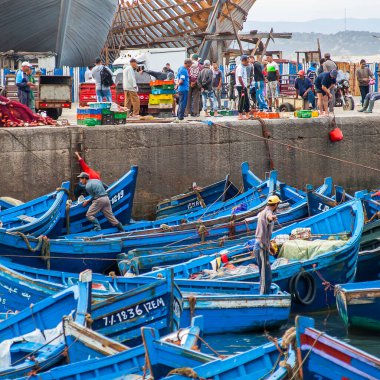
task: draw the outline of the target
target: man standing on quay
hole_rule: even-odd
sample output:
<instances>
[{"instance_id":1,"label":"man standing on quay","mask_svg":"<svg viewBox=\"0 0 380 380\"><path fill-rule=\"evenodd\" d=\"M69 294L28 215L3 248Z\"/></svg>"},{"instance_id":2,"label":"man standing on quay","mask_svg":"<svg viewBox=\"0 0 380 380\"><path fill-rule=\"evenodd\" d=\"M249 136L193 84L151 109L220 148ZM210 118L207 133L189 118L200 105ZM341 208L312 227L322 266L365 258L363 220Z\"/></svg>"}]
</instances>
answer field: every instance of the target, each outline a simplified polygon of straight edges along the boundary
<instances>
[{"instance_id":1,"label":"man standing on quay","mask_svg":"<svg viewBox=\"0 0 380 380\"><path fill-rule=\"evenodd\" d=\"M184 65L179 68L177 75L177 81L176 88L178 92L178 110L177 112L178 120L184 120L185 110L187 105L187 101L189 92L189 75L188 70L192 64L192 59L185 59Z\"/></svg>"}]
</instances>

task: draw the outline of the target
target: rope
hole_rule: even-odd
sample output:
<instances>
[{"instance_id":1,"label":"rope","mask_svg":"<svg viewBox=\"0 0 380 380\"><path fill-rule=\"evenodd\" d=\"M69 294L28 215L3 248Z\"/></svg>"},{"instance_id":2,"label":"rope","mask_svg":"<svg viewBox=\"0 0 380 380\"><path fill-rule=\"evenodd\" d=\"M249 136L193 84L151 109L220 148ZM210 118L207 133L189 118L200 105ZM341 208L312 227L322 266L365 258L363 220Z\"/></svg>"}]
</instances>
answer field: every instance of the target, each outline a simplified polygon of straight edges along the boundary
<instances>
[{"instance_id":1,"label":"rope","mask_svg":"<svg viewBox=\"0 0 380 380\"><path fill-rule=\"evenodd\" d=\"M62 187L58 187L57 189L56 187L56 192L62 191L66 193L66 195L70 196L70 193L68 189Z\"/></svg>"},{"instance_id":2,"label":"rope","mask_svg":"<svg viewBox=\"0 0 380 380\"><path fill-rule=\"evenodd\" d=\"M66 234L69 235L70 233L70 209L72 205L72 201L71 200L67 200L66 205L65 211L66 223Z\"/></svg>"},{"instance_id":3,"label":"rope","mask_svg":"<svg viewBox=\"0 0 380 380\"><path fill-rule=\"evenodd\" d=\"M226 358L226 356L219 353L208 344L203 338L198 335L200 334L191 333L193 332L187 331L189 332L185 332L184 335L192 335L196 337L198 339L212 352L217 356L222 359Z\"/></svg>"},{"instance_id":4,"label":"rope","mask_svg":"<svg viewBox=\"0 0 380 380\"><path fill-rule=\"evenodd\" d=\"M192 296L189 296L189 300L190 314L190 315L192 319L195 315L196 298L194 295L190 295Z\"/></svg>"},{"instance_id":5,"label":"rope","mask_svg":"<svg viewBox=\"0 0 380 380\"><path fill-rule=\"evenodd\" d=\"M195 380L199 380L203 379L199 377L199 376L192 368L188 367L180 367L182 368L177 368L170 371L166 376L177 375L175 374L185 377L190 378Z\"/></svg>"},{"instance_id":6,"label":"rope","mask_svg":"<svg viewBox=\"0 0 380 380\"><path fill-rule=\"evenodd\" d=\"M201 195L200 194L200 193L196 187L195 186L193 190L202 208L206 208L206 205Z\"/></svg>"},{"instance_id":7,"label":"rope","mask_svg":"<svg viewBox=\"0 0 380 380\"><path fill-rule=\"evenodd\" d=\"M201 242L204 243L205 241L206 236L210 235L209 234L206 226L202 224L200 224L197 229L198 234L201 238Z\"/></svg>"},{"instance_id":8,"label":"rope","mask_svg":"<svg viewBox=\"0 0 380 380\"><path fill-rule=\"evenodd\" d=\"M380 169L343 159L317 152L304 148L299 147L289 144L276 140L271 139L271 143L280 145L296 150L326 158L340 162L346 164L352 165L371 170L378 172L380 172ZM208 125L212 126L216 126L221 128L228 129L234 131L254 137L263 140L270 140L266 138L256 134L235 128L208 121Z\"/></svg>"}]
</instances>

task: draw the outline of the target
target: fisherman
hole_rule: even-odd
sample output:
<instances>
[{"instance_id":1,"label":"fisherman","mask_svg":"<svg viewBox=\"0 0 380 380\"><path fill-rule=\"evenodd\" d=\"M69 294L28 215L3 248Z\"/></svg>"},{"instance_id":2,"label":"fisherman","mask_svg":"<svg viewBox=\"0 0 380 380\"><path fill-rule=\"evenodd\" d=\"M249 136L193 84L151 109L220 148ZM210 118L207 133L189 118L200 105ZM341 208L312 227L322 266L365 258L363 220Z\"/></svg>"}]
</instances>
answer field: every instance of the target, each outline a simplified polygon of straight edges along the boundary
<instances>
[{"instance_id":1,"label":"fisherman","mask_svg":"<svg viewBox=\"0 0 380 380\"><path fill-rule=\"evenodd\" d=\"M248 67L248 55L241 55L241 63L237 66L235 75L236 77L236 87L238 94L239 98L238 105L238 114L239 112L238 120L247 120L247 114L250 110L249 95L248 96L249 79L248 75L249 75L247 67Z\"/></svg>"},{"instance_id":2,"label":"fisherman","mask_svg":"<svg viewBox=\"0 0 380 380\"><path fill-rule=\"evenodd\" d=\"M102 64L102 60L100 58L96 58L95 62L96 64L92 71L92 76L95 81L96 85L96 90L97 102L103 102L103 98L105 98L107 102L112 102L112 96L110 88L113 85L112 72L110 69Z\"/></svg>"},{"instance_id":3,"label":"fisherman","mask_svg":"<svg viewBox=\"0 0 380 380\"><path fill-rule=\"evenodd\" d=\"M268 101L269 107L269 111L273 112L272 111L272 105L274 99L276 110L280 109L279 108L279 100L278 87L280 79L279 67L277 63L273 60L273 56L271 53L267 53L266 56L268 62L266 67L267 75L267 83L266 90Z\"/></svg>"},{"instance_id":4,"label":"fisherman","mask_svg":"<svg viewBox=\"0 0 380 380\"><path fill-rule=\"evenodd\" d=\"M309 77L305 76L305 71L301 69L298 73L298 77L295 81L296 99L300 96L305 100L303 101L307 101L309 109L314 109L315 107L315 96L312 90L313 85L312 82Z\"/></svg>"},{"instance_id":5,"label":"fisherman","mask_svg":"<svg viewBox=\"0 0 380 380\"><path fill-rule=\"evenodd\" d=\"M368 113L372 113L374 106L376 101L380 99L380 92L375 92L371 93L368 93L365 98L362 109L358 110L358 112Z\"/></svg>"},{"instance_id":6,"label":"fisherman","mask_svg":"<svg viewBox=\"0 0 380 380\"><path fill-rule=\"evenodd\" d=\"M306 74L309 79L314 83L314 81L317 76L317 63L313 61L308 69Z\"/></svg>"},{"instance_id":7,"label":"fisherman","mask_svg":"<svg viewBox=\"0 0 380 380\"><path fill-rule=\"evenodd\" d=\"M188 70L193 63L191 59L185 59L184 65L179 68L177 75L177 83L175 87L178 93L178 107L177 116L179 121L184 119L185 112L189 91L189 75Z\"/></svg>"},{"instance_id":8,"label":"fisherman","mask_svg":"<svg viewBox=\"0 0 380 380\"><path fill-rule=\"evenodd\" d=\"M200 61L198 54L192 54L192 65L188 68L189 76L189 89L187 101L186 112L185 110L186 115L190 115L197 118L200 114L200 95L201 93L200 88L198 85L198 78L203 67Z\"/></svg>"},{"instance_id":9,"label":"fisherman","mask_svg":"<svg viewBox=\"0 0 380 380\"><path fill-rule=\"evenodd\" d=\"M260 62L253 59L253 70L255 86L256 94L257 106L259 107L260 111L267 111L268 109L268 105L266 101L264 96L265 84L265 78L263 70L263 66Z\"/></svg>"},{"instance_id":10,"label":"fisherman","mask_svg":"<svg viewBox=\"0 0 380 380\"><path fill-rule=\"evenodd\" d=\"M91 201L91 204L86 214L86 218L94 225L93 231L100 231L101 227L96 215L101 212L111 225L117 228L120 232L124 232L124 229L122 225L115 217L112 211L111 204L106 191L101 181L97 179L90 179L88 173L82 172L78 177L82 185L84 185L87 192L92 198L83 202L81 206L86 207Z\"/></svg>"},{"instance_id":11,"label":"fisherman","mask_svg":"<svg viewBox=\"0 0 380 380\"><path fill-rule=\"evenodd\" d=\"M165 67L164 68L166 73L170 73L169 72L174 74L174 72L171 68L171 67L170 63L166 63Z\"/></svg>"},{"instance_id":12,"label":"fisherman","mask_svg":"<svg viewBox=\"0 0 380 380\"><path fill-rule=\"evenodd\" d=\"M140 109L140 100L138 94L138 88L136 78L136 71L138 68L138 64L136 58L130 58L130 65L127 65L123 70L123 79L124 101L124 107L129 109L133 108L133 114L131 114L131 117L139 117Z\"/></svg>"},{"instance_id":13,"label":"fisherman","mask_svg":"<svg viewBox=\"0 0 380 380\"><path fill-rule=\"evenodd\" d=\"M37 87L36 81L33 75L33 66L30 64L28 67L26 72L25 72L28 78L29 82L33 84L30 91L29 96L28 106L32 111L34 113L36 112L35 103L35 97L33 89Z\"/></svg>"},{"instance_id":14,"label":"fisherman","mask_svg":"<svg viewBox=\"0 0 380 380\"><path fill-rule=\"evenodd\" d=\"M198 78L198 85L201 90L201 93L203 101L203 110L206 116L210 116L207 107L207 100L210 99L211 107L214 112L214 116L218 116L217 109L218 111L218 106L212 86L213 78L213 73L210 67L211 64L209 60L204 60L204 66Z\"/></svg>"},{"instance_id":15,"label":"fisherman","mask_svg":"<svg viewBox=\"0 0 380 380\"><path fill-rule=\"evenodd\" d=\"M85 74L85 83L95 83L95 81L92 75L92 70L94 67L93 63L92 65L89 65L86 70L84 76Z\"/></svg>"},{"instance_id":16,"label":"fisherman","mask_svg":"<svg viewBox=\"0 0 380 380\"><path fill-rule=\"evenodd\" d=\"M281 201L277 195L273 195L268 198L267 206L258 215L257 225L255 235L256 241L254 247L254 253L259 268L260 278L260 294L269 294L272 280L272 275L270 262L269 258L271 249L271 236L274 228L274 224L277 220L275 213Z\"/></svg>"},{"instance_id":17,"label":"fisherman","mask_svg":"<svg viewBox=\"0 0 380 380\"><path fill-rule=\"evenodd\" d=\"M30 93L36 85L31 82L30 83L29 77L27 73L29 72L31 65L29 62L25 61L23 63L22 61L21 69L18 70L16 76L16 83L18 94L18 98L20 103L24 104L25 106L29 107L30 95Z\"/></svg>"},{"instance_id":18,"label":"fisherman","mask_svg":"<svg viewBox=\"0 0 380 380\"><path fill-rule=\"evenodd\" d=\"M367 65L365 59L361 59L360 64L360 69L357 70L356 74L359 85L359 87L361 95L361 102L364 109L364 103L367 95L369 94L370 90L370 82L374 79L374 75L370 69Z\"/></svg>"},{"instance_id":19,"label":"fisherman","mask_svg":"<svg viewBox=\"0 0 380 380\"><path fill-rule=\"evenodd\" d=\"M318 104L319 110L323 116L328 112L328 99L332 100L333 96L331 90L335 85L338 72L337 70L333 70L330 72L324 72L318 76L315 80L314 84L318 99Z\"/></svg>"},{"instance_id":20,"label":"fisherman","mask_svg":"<svg viewBox=\"0 0 380 380\"><path fill-rule=\"evenodd\" d=\"M216 100L217 100L218 105L218 109L221 109L221 102L222 76L222 72L219 68L217 62L213 62L212 67L213 76L213 80L212 85Z\"/></svg>"},{"instance_id":21,"label":"fisherman","mask_svg":"<svg viewBox=\"0 0 380 380\"><path fill-rule=\"evenodd\" d=\"M325 53L324 55L325 61L323 64L323 72L331 72L334 70L338 71L338 68L336 64L331 58L331 57L330 53ZM335 101L336 103L335 96L335 85L330 88L331 97L328 105L329 107L329 111L332 112L334 111Z\"/></svg>"}]
</instances>

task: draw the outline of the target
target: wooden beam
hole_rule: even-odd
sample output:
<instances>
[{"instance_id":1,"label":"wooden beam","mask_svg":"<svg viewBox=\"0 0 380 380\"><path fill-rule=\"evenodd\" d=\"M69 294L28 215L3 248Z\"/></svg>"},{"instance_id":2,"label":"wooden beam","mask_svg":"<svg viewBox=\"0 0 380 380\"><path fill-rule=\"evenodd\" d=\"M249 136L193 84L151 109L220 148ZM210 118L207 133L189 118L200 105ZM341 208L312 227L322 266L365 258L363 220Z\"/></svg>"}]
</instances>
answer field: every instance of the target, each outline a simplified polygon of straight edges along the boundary
<instances>
[{"instance_id":1,"label":"wooden beam","mask_svg":"<svg viewBox=\"0 0 380 380\"><path fill-rule=\"evenodd\" d=\"M153 10L153 11L157 12L162 10L166 10L171 8L175 8L178 7L178 4L172 4L174 5L170 5L158 8ZM190 0L192 1L188 1L187 0L186 5L195 4L200 2L204 0Z\"/></svg>"},{"instance_id":2,"label":"wooden beam","mask_svg":"<svg viewBox=\"0 0 380 380\"><path fill-rule=\"evenodd\" d=\"M236 28L235 22L232 18L231 13L229 7L230 2L231 1L227 0L226 4L227 10L231 19L231 23L233 27L234 33L235 36L238 43L241 54L243 54L243 49L241 41L239 37L239 36L238 32Z\"/></svg>"},{"instance_id":3,"label":"wooden beam","mask_svg":"<svg viewBox=\"0 0 380 380\"><path fill-rule=\"evenodd\" d=\"M211 11L214 7L215 6L211 6L197 11L194 11L191 15L189 14L182 14L165 19L160 22L161 23L153 22L145 23L138 26L139 29L144 28L146 28L152 26L158 26L163 23L180 19L184 19L186 17L190 17L200 13L205 12ZM118 33L123 31L123 29L121 28L112 28L112 32L114 33ZM128 31L135 28L136 27L130 27L132 28L127 28L127 32Z\"/></svg>"}]
</instances>

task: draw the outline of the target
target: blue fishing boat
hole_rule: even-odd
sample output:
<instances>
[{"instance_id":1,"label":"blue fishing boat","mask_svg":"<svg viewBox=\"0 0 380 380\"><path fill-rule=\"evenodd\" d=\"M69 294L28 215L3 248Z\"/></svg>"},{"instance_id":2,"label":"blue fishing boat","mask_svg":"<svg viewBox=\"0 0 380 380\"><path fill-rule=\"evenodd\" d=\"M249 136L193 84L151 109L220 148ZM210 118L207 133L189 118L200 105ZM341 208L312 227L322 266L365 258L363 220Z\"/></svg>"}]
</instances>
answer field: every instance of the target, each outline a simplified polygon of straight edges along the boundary
<instances>
[{"instance_id":1,"label":"blue fishing boat","mask_svg":"<svg viewBox=\"0 0 380 380\"><path fill-rule=\"evenodd\" d=\"M161 333L166 334L179 328L180 318L182 310L182 299L180 291L173 281L169 271L164 279L151 278L141 279L125 279L116 284L118 291L110 285L116 281L97 274L93 283L92 290L94 301L90 311L92 328L97 331L122 342L127 342L131 345L135 345L140 340L140 328L148 325L159 329ZM47 275L59 280L56 276L60 276L60 282L54 282L30 277L0 264L0 287L6 295L0 310L21 310L66 288L68 282L75 283L79 281L78 276L62 273ZM38 270L30 270L28 274L38 273Z\"/></svg>"},{"instance_id":2,"label":"blue fishing boat","mask_svg":"<svg viewBox=\"0 0 380 380\"><path fill-rule=\"evenodd\" d=\"M158 220L152 221L139 221L123 227L128 232L146 229L147 230L157 228L161 228L162 225L175 226L183 224L209 220L221 217L231 217L231 215L238 215L242 216L242 213L246 213L247 218L249 216L249 212L253 211L262 206L268 196L272 194L275 190L276 183L279 184L277 180L277 172L273 171L268 178L257 186L249 189L243 193L231 199L224 202L217 202L206 207L206 209L200 209L193 212L189 212L185 215L175 215ZM115 228L111 229L102 230L102 235L107 235L118 232ZM305 196L304 192L297 190L299 196ZM87 234L84 236L99 235L99 234Z\"/></svg>"},{"instance_id":3,"label":"blue fishing boat","mask_svg":"<svg viewBox=\"0 0 380 380\"><path fill-rule=\"evenodd\" d=\"M365 224L363 229L363 233L360 246L357 270L355 281L360 282L378 280L380 273L380 205L378 197L373 197L373 192L362 191L355 193L355 197L356 197L362 200L364 211L365 209Z\"/></svg>"},{"instance_id":4,"label":"blue fishing boat","mask_svg":"<svg viewBox=\"0 0 380 380\"><path fill-rule=\"evenodd\" d=\"M335 286L337 307L340 315L347 327L354 328L361 328L380 331L380 280L376 281L349 283Z\"/></svg>"},{"instance_id":5,"label":"blue fishing boat","mask_svg":"<svg viewBox=\"0 0 380 380\"><path fill-rule=\"evenodd\" d=\"M357 191L354 196L346 193L343 188L339 186L335 186L335 199L339 204L356 198L362 200L363 207L365 214L365 221L360 246L355 282L361 282L377 280L379 278L380 270L380 209L379 196L373 192L366 190Z\"/></svg>"},{"instance_id":6,"label":"blue fishing boat","mask_svg":"<svg viewBox=\"0 0 380 380\"><path fill-rule=\"evenodd\" d=\"M74 322L69 318L64 318L63 324L69 364L55 368L43 373L36 373L24 380L75 380L94 379L115 380L126 379L132 380L142 379L143 373L147 374L145 362L146 362L145 349L143 345L132 348L130 348L80 325ZM192 321L192 325L187 328L169 335L163 336L159 341L176 343L181 347L190 349L196 347L198 343L198 337L202 332L202 320L198 317Z\"/></svg>"},{"instance_id":7,"label":"blue fishing boat","mask_svg":"<svg viewBox=\"0 0 380 380\"><path fill-rule=\"evenodd\" d=\"M227 235L235 236L255 228L256 218L249 222L245 221L224 223L208 230L206 226L195 229L168 232L152 230L150 234L145 231L136 231L132 233L122 233L105 237L81 238L73 236L70 238L45 240L41 243L38 239L30 237L27 242L23 237L11 234L4 234L0 242L0 255L11 257L14 262L27 263L32 266L57 270L79 272L88 268L100 273L108 269L118 253L124 252L137 247L175 245L185 242L189 244L214 239ZM280 219L282 223L296 219L300 216L305 216L307 209L304 197L298 194L297 190L284 185L281 192L286 196L290 203L295 202L291 213L284 212ZM276 174L274 171L271 186L274 190ZM267 201L260 201L261 208Z\"/></svg>"},{"instance_id":8,"label":"blue fishing boat","mask_svg":"<svg viewBox=\"0 0 380 380\"><path fill-rule=\"evenodd\" d=\"M302 365L297 372L305 379L331 380L342 379L359 380L380 379L380 359L326 334L316 329L313 319L300 316L296 316L297 345L300 355L299 361Z\"/></svg>"},{"instance_id":9,"label":"blue fishing boat","mask_svg":"<svg viewBox=\"0 0 380 380\"><path fill-rule=\"evenodd\" d=\"M257 283L232 282L226 281L202 281L179 279L176 283L180 289L183 296L183 311L180 325L184 327L190 324L191 316L204 315L204 330L205 334L225 333L229 332L240 333L248 331L276 328L287 322L290 311L291 301L290 295L281 291L277 285L272 284L270 296L259 296L259 288ZM4 265L0 264L0 287L7 296L3 298L0 304L0 312L21 310L69 286L78 282L78 275L72 273L58 272L32 268L10 262L4 262ZM152 277L113 277L94 274L92 285L92 298L97 307L102 308L109 299L119 294L133 294L132 290L138 289L143 290L145 285L156 286L158 280ZM170 277L169 271L165 277ZM131 302L128 297L126 303Z\"/></svg>"},{"instance_id":10,"label":"blue fishing boat","mask_svg":"<svg viewBox=\"0 0 380 380\"><path fill-rule=\"evenodd\" d=\"M272 284L270 294L264 296L259 294L259 285L256 283L250 294L245 293L235 294L224 292L219 285L220 281L214 281L214 286L209 286L209 290L205 290L201 291L196 285L197 281L191 281L186 290L186 285L179 284L183 297L183 311L181 319L181 327L188 326L192 317L200 315L204 316L204 334L240 333L278 328L287 322L290 314L291 300L290 294L282 292L277 285Z\"/></svg>"},{"instance_id":11,"label":"blue fishing boat","mask_svg":"<svg viewBox=\"0 0 380 380\"><path fill-rule=\"evenodd\" d=\"M291 293L294 300L291 310L313 311L327 308L335 305L334 288L335 283L344 283L354 281L359 247L364 221L364 215L361 200L353 200L302 221L278 230L274 232L273 237L280 235L289 235L297 228L305 228L309 229L311 237L319 239L315 242L303 243L303 240L292 240L288 247L296 246L291 257L284 251L277 260L271 257L272 267L272 281L279 285L282 290ZM182 264L172 266L175 278L190 278L207 279L211 273L218 276L218 280L259 282L259 276L258 269L249 265L255 263L251 253L252 241L247 244L226 249L217 254L194 259ZM220 265L221 255L228 259L228 266L238 264L234 270L227 269L225 264ZM147 276L156 276L161 270L146 273ZM210 272L206 274L204 269ZM241 267L244 262L245 266Z\"/></svg>"},{"instance_id":12,"label":"blue fishing boat","mask_svg":"<svg viewBox=\"0 0 380 380\"><path fill-rule=\"evenodd\" d=\"M49 194L36 199L18 206L13 207L3 211L0 214L0 219L2 223L0 235L6 232L11 233L21 233L27 235L33 235L35 236L46 235L62 228L62 219L65 215L66 211L66 202L68 198L69 182L64 182L57 190Z\"/></svg>"},{"instance_id":13,"label":"blue fishing boat","mask_svg":"<svg viewBox=\"0 0 380 380\"><path fill-rule=\"evenodd\" d=\"M123 224L128 224L130 221L136 184L138 169L136 166L132 166L129 172L128 172L118 180L111 185L106 190L110 199L113 211L116 218ZM91 230L94 226L88 221L85 216L89 206L83 207L82 203L72 202L67 214L65 209L62 213L55 228L45 234L52 238L70 233L75 234ZM13 216L20 215L20 220L24 219L24 223L35 218L43 212L46 212L51 204L51 199L55 197L56 192L40 197L16 207L9 207L0 213L0 219L4 222ZM102 228L111 227L102 214L99 219ZM66 184L61 186L68 189Z\"/></svg>"},{"instance_id":14,"label":"blue fishing boat","mask_svg":"<svg viewBox=\"0 0 380 380\"><path fill-rule=\"evenodd\" d=\"M171 197L158 203L156 209L156 216L158 220L174 214L178 215L182 215L186 214L190 211L195 211L217 202L224 202L234 197L239 194L239 189L229 180L229 176L228 174L224 180L220 181L202 188L198 186L194 183L188 192Z\"/></svg>"},{"instance_id":15,"label":"blue fishing boat","mask_svg":"<svg viewBox=\"0 0 380 380\"><path fill-rule=\"evenodd\" d=\"M65 357L64 351L65 347L62 328L62 317L71 315L78 323L84 325L86 321L86 316L89 310L90 295L91 271L80 274L80 284L64 290L40 302L29 307L5 320L0 323L1 360L0 373L0 378L18 378L26 375L32 371L40 368L46 370L64 361Z\"/></svg>"},{"instance_id":16,"label":"blue fishing boat","mask_svg":"<svg viewBox=\"0 0 380 380\"><path fill-rule=\"evenodd\" d=\"M294 351L289 347L288 354L284 359L283 363L279 364L281 360L282 355L274 343L269 343L242 353L226 357L216 357L199 352L191 350L158 340L159 336L155 330L148 328L144 328L142 332L144 344L147 356L147 365L150 375L155 379L160 379L181 380L186 378L201 379L238 380L287 379L289 373L287 367L291 372L296 366L296 356Z\"/></svg>"},{"instance_id":17,"label":"blue fishing boat","mask_svg":"<svg viewBox=\"0 0 380 380\"><path fill-rule=\"evenodd\" d=\"M132 166L129 172L128 172L118 180L109 186L106 191L110 200L113 212L115 216L123 225L129 223L131 216L134 196L136 185L138 171L138 167ZM73 202L70 208L69 215L69 220L68 224L64 218L64 225L61 231L54 235L49 235L52 237L59 236L57 235L75 234L91 230L93 226L85 217L87 211L90 206L83 207L82 203ZM98 219L102 227L103 228L111 226L102 214Z\"/></svg>"}]
</instances>

